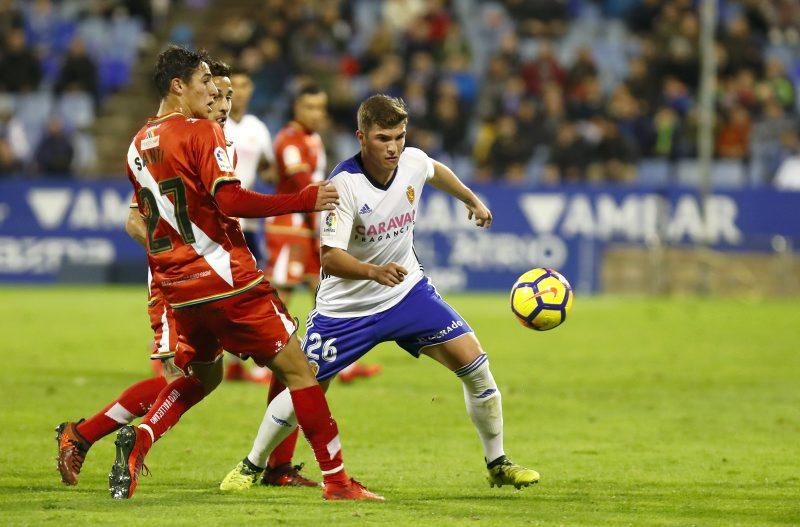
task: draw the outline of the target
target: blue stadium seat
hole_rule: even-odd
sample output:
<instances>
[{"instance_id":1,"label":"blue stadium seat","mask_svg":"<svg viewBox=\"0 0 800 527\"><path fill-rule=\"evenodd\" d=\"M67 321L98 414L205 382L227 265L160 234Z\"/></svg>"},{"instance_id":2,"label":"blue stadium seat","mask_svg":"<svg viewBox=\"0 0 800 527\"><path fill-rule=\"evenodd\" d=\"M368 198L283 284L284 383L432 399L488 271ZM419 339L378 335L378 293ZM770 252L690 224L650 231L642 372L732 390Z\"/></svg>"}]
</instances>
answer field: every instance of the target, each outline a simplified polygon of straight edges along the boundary
<instances>
[{"instance_id":1,"label":"blue stadium seat","mask_svg":"<svg viewBox=\"0 0 800 527\"><path fill-rule=\"evenodd\" d=\"M79 176L83 173L94 168L97 163L97 155L94 137L89 133L78 131L73 136L74 158L72 164L72 169L75 174Z\"/></svg>"},{"instance_id":2,"label":"blue stadium seat","mask_svg":"<svg viewBox=\"0 0 800 527\"><path fill-rule=\"evenodd\" d=\"M669 183L671 170L670 163L666 159L652 158L639 160L638 167L638 175L637 182L642 187L648 188L665 186Z\"/></svg>"},{"instance_id":3,"label":"blue stadium seat","mask_svg":"<svg viewBox=\"0 0 800 527\"><path fill-rule=\"evenodd\" d=\"M713 162L711 172L711 177L714 188L740 188L745 186L747 177L745 164L741 161L737 160L722 160Z\"/></svg>"},{"instance_id":4,"label":"blue stadium seat","mask_svg":"<svg viewBox=\"0 0 800 527\"><path fill-rule=\"evenodd\" d=\"M115 92L129 83L130 79L131 67L130 63L125 60L115 57L103 57L99 63L99 69L100 89L102 96Z\"/></svg>"},{"instance_id":5,"label":"blue stadium seat","mask_svg":"<svg viewBox=\"0 0 800 527\"><path fill-rule=\"evenodd\" d=\"M719 160L713 162L711 168L711 183L713 188L740 188L746 185L746 171L743 162L736 160ZM685 186L698 187L701 183L701 179L698 160L680 160L677 165L676 174L678 183Z\"/></svg>"},{"instance_id":6,"label":"blue stadium seat","mask_svg":"<svg viewBox=\"0 0 800 527\"><path fill-rule=\"evenodd\" d=\"M62 118L66 126L73 129L83 130L91 126L95 119L94 103L90 95L84 92L64 93L59 99L56 105L57 112Z\"/></svg>"},{"instance_id":7,"label":"blue stadium seat","mask_svg":"<svg viewBox=\"0 0 800 527\"><path fill-rule=\"evenodd\" d=\"M16 99L16 115L22 124L26 133L29 144L34 146L38 143L46 123L53 110L53 99L51 93L47 92L34 92L34 93L18 95Z\"/></svg>"}]
</instances>

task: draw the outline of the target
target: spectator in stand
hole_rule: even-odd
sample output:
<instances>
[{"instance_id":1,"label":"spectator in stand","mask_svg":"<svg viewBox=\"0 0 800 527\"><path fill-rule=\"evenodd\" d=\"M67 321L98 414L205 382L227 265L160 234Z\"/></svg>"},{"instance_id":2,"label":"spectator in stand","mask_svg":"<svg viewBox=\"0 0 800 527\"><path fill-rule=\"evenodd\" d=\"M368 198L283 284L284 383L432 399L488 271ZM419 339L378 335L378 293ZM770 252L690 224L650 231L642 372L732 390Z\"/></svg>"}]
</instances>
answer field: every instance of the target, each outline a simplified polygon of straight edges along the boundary
<instances>
[{"instance_id":1,"label":"spectator in stand","mask_svg":"<svg viewBox=\"0 0 800 527\"><path fill-rule=\"evenodd\" d=\"M18 171L23 168L30 155L30 148L23 127L14 115L14 103L9 95L0 95L0 176Z\"/></svg>"},{"instance_id":2,"label":"spectator in stand","mask_svg":"<svg viewBox=\"0 0 800 527\"><path fill-rule=\"evenodd\" d=\"M442 136L442 150L452 156L464 153L465 149L465 142L468 129L468 116L464 114L461 107L458 99L453 94L437 98L434 108L432 120L434 124L433 128Z\"/></svg>"},{"instance_id":3,"label":"spectator in stand","mask_svg":"<svg viewBox=\"0 0 800 527\"><path fill-rule=\"evenodd\" d=\"M574 91L580 88L587 79L596 78L598 74L597 67L595 63L591 49L583 45L578 51L575 60L569 68L567 73L566 82L567 91L572 97Z\"/></svg>"},{"instance_id":4,"label":"spectator in stand","mask_svg":"<svg viewBox=\"0 0 800 527\"><path fill-rule=\"evenodd\" d=\"M749 23L743 14L735 17L728 23L725 34L722 40L727 52L729 68L733 72L737 72L743 68L748 68L754 71L761 71L763 66L764 59L763 46L763 41L752 34Z\"/></svg>"},{"instance_id":5,"label":"spectator in stand","mask_svg":"<svg viewBox=\"0 0 800 527\"><path fill-rule=\"evenodd\" d=\"M599 140L594 148L593 161L588 168L588 177L590 181L600 182L625 183L633 181L636 177L636 165L637 155L635 146L620 134L617 124L612 120L603 116L597 116L594 120L594 125L598 128Z\"/></svg>"},{"instance_id":6,"label":"spectator in stand","mask_svg":"<svg viewBox=\"0 0 800 527\"><path fill-rule=\"evenodd\" d=\"M568 113L571 119L576 120L590 120L595 116L603 112L606 102L600 81L597 76L586 78L574 91L568 105Z\"/></svg>"},{"instance_id":7,"label":"spectator in stand","mask_svg":"<svg viewBox=\"0 0 800 527\"><path fill-rule=\"evenodd\" d=\"M92 58L88 55L85 43L82 38L76 37L71 42L60 72L54 87L56 94L60 94L66 91L77 91L86 92L94 98L95 102L99 104L99 93L97 83L97 68Z\"/></svg>"},{"instance_id":8,"label":"spectator in stand","mask_svg":"<svg viewBox=\"0 0 800 527\"><path fill-rule=\"evenodd\" d=\"M520 132L517 139L523 144L525 148L531 152L535 152L538 147L548 144L552 136L548 134L546 126L541 117L535 99L531 98L527 98L520 102L519 108L516 114L517 125Z\"/></svg>"},{"instance_id":9,"label":"spectator in stand","mask_svg":"<svg viewBox=\"0 0 800 527\"><path fill-rule=\"evenodd\" d=\"M533 153L531 149L523 142L519 140L519 131L515 118L510 115L504 115L498 119L496 136L490 148L488 159L490 172L493 179L514 182L522 182L526 176L525 168Z\"/></svg>"},{"instance_id":10,"label":"spectator in stand","mask_svg":"<svg viewBox=\"0 0 800 527\"><path fill-rule=\"evenodd\" d=\"M543 183L549 184L568 183L578 183L586 180L587 168L591 161L591 146L579 135L575 125L566 121L558 130L555 141L550 148L550 155L544 170Z\"/></svg>"},{"instance_id":11,"label":"spectator in stand","mask_svg":"<svg viewBox=\"0 0 800 527\"><path fill-rule=\"evenodd\" d=\"M521 68L521 74L525 81L528 93L535 96L540 96L544 85L551 83L556 83L563 88L566 78L566 73L555 56L553 50L551 43L547 41L543 41L539 46L536 59L531 62L523 64Z\"/></svg>"},{"instance_id":12,"label":"spectator in stand","mask_svg":"<svg viewBox=\"0 0 800 527\"><path fill-rule=\"evenodd\" d=\"M643 0L640 2L634 2L631 8L627 14L626 19L628 26L635 34L641 35L650 34L654 28L654 23L657 19L662 7L662 0Z\"/></svg>"},{"instance_id":13,"label":"spectator in stand","mask_svg":"<svg viewBox=\"0 0 800 527\"><path fill-rule=\"evenodd\" d=\"M565 32L568 13L567 0L505 0L504 2L513 19L515 19L522 34L536 38L548 38L559 37Z\"/></svg>"},{"instance_id":14,"label":"spectator in stand","mask_svg":"<svg viewBox=\"0 0 800 527\"><path fill-rule=\"evenodd\" d=\"M723 119L716 138L716 152L718 156L722 158L739 159L743 160L749 157L749 149L751 121L750 116L745 107L737 105L727 112Z\"/></svg>"},{"instance_id":15,"label":"spectator in stand","mask_svg":"<svg viewBox=\"0 0 800 527\"><path fill-rule=\"evenodd\" d=\"M761 93L760 98L765 99L771 95L782 105L785 110L792 111L795 106L795 90L793 82L787 75L784 63L779 59L774 57L767 60L765 68L765 76L764 80L760 82L757 89Z\"/></svg>"},{"instance_id":16,"label":"spectator in stand","mask_svg":"<svg viewBox=\"0 0 800 527\"><path fill-rule=\"evenodd\" d=\"M15 93L35 91L38 87L42 76L39 63L35 55L26 45L25 34L21 28L14 28L6 36L6 48L0 60L0 91Z\"/></svg>"},{"instance_id":17,"label":"spectator in stand","mask_svg":"<svg viewBox=\"0 0 800 527\"><path fill-rule=\"evenodd\" d=\"M58 117L53 116L48 121L46 129L36 149L34 160L38 171L46 176L55 177L71 177L71 166L74 156L74 149L71 139L67 134L61 121Z\"/></svg>"}]
</instances>

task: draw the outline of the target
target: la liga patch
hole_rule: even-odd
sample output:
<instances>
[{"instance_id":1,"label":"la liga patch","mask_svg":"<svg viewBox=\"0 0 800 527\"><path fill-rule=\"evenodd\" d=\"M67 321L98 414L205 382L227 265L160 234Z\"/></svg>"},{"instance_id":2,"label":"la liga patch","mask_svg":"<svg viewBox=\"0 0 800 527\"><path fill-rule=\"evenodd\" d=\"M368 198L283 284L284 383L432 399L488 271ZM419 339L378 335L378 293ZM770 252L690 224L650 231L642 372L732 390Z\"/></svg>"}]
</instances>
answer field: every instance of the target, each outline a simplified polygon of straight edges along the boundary
<instances>
[{"instance_id":1,"label":"la liga patch","mask_svg":"<svg viewBox=\"0 0 800 527\"><path fill-rule=\"evenodd\" d=\"M233 168L225 150L221 147L217 146L214 151L214 155L217 163L221 171L228 172L233 172Z\"/></svg>"},{"instance_id":2,"label":"la liga patch","mask_svg":"<svg viewBox=\"0 0 800 527\"><path fill-rule=\"evenodd\" d=\"M336 215L334 211L329 211L325 216L322 228L322 232L325 234L335 234L336 232L337 219Z\"/></svg>"}]
</instances>

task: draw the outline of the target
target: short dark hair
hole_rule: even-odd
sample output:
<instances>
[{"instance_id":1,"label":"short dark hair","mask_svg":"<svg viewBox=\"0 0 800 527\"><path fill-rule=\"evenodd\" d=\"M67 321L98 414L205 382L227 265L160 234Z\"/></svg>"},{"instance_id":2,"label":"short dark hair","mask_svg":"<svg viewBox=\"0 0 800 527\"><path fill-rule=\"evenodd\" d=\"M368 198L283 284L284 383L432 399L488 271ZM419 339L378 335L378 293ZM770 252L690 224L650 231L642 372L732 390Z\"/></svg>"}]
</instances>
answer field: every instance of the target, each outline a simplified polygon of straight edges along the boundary
<instances>
[{"instance_id":1,"label":"short dark hair","mask_svg":"<svg viewBox=\"0 0 800 527\"><path fill-rule=\"evenodd\" d=\"M232 67L222 60L211 59L208 61L210 72L213 77L231 77Z\"/></svg>"},{"instance_id":2,"label":"short dark hair","mask_svg":"<svg viewBox=\"0 0 800 527\"><path fill-rule=\"evenodd\" d=\"M159 54L153 75L154 83L160 97L168 95L171 79L178 78L185 82L189 81L194 71L199 67L201 63L207 61L208 57L204 51L192 51L177 45L171 45Z\"/></svg>"},{"instance_id":3,"label":"short dark hair","mask_svg":"<svg viewBox=\"0 0 800 527\"><path fill-rule=\"evenodd\" d=\"M378 94L370 97L361 103L358 109L357 116L358 128L362 133L366 133L373 125L377 125L383 128L393 128L408 121L408 112L407 107L402 98L393 97L383 94Z\"/></svg>"},{"instance_id":4,"label":"short dark hair","mask_svg":"<svg viewBox=\"0 0 800 527\"><path fill-rule=\"evenodd\" d=\"M297 102L304 96L309 95L315 95L319 94L324 93L323 89L319 85L309 82L307 82L302 84L295 89L292 94L292 107Z\"/></svg>"}]
</instances>

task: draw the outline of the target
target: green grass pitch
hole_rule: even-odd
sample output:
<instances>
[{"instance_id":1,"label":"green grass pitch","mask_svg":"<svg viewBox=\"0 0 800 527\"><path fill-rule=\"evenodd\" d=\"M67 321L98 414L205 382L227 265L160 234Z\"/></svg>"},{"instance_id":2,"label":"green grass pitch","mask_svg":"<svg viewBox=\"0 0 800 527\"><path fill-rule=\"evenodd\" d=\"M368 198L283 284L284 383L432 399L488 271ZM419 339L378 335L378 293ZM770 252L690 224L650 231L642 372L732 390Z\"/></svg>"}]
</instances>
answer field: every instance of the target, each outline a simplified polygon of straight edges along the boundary
<instances>
[{"instance_id":1,"label":"green grass pitch","mask_svg":"<svg viewBox=\"0 0 800 527\"><path fill-rule=\"evenodd\" d=\"M153 475L143 479L132 501L111 501L107 489L107 474L113 458L113 436L100 441L89 453L79 487L63 487L55 469L54 426L61 421L90 415L131 383L149 373L145 296L141 288L0 288L4 364L0 374L0 525L360 525L506 526L517 525L693 525L800 525L800 336L797 300L746 300L578 298L567 324L548 333L534 333L515 323L503 295L450 295L449 300L471 322L491 358L492 369L504 396L506 449L512 458L541 472L541 484L520 491L488 488L480 445L466 414L458 380L429 359L414 360L391 344L375 349L368 358L386 366L380 377L348 386L336 384L328 395L341 432L348 471L388 499L385 503L324 503L316 489L258 489L242 494L222 494L217 487L222 477L247 453L263 412L266 388L252 384L225 383L161 440L146 460ZM310 475L318 475L309 447L301 441L296 460L305 462ZM310 301L298 298L292 311L303 315Z\"/></svg>"}]
</instances>

